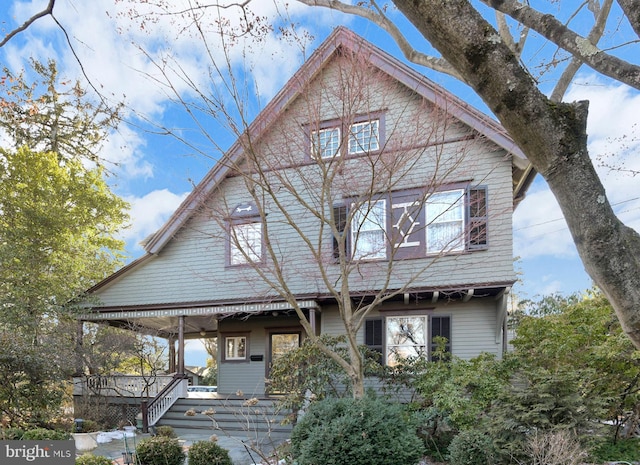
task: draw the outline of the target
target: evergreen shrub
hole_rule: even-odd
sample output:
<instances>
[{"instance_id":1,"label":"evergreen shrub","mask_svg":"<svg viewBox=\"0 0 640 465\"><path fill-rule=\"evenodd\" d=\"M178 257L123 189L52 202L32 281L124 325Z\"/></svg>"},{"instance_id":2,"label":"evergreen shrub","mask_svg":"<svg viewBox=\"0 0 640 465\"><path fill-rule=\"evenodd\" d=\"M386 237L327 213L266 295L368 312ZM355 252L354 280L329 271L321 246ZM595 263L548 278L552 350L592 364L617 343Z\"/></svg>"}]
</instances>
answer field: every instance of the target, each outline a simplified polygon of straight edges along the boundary
<instances>
[{"instance_id":1,"label":"evergreen shrub","mask_svg":"<svg viewBox=\"0 0 640 465\"><path fill-rule=\"evenodd\" d=\"M107 457L103 456L98 456L90 454L84 454L75 458L75 465L113 465L113 461Z\"/></svg>"},{"instance_id":2,"label":"evergreen shrub","mask_svg":"<svg viewBox=\"0 0 640 465\"><path fill-rule=\"evenodd\" d=\"M223 448L213 441L202 441L194 442L189 449L188 454L188 461L189 465L232 465L231 459L227 450Z\"/></svg>"},{"instance_id":3,"label":"evergreen shrub","mask_svg":"<svg viewBox=\"0 0 640 465\"><path fill-rule=\"evenodd\" d=\"M21 438L23 440L66 440L71 439L71 435L67 431L59 430L53 430L42 428L38 428L34 429L25 431Z\"/></svg>"},{"instance_id":4,"label":"evergreen shrub","mask_svg":"<svg viewBox=\"0 0 640 465\"><path fill-rule=\"evenodd\" d=\"M183 450L177 439L164 436L157 436L144 439L139 443L136 449L136 454L137 460L140 465L182 465L185 460L185 455Z\"/></svg>"},{"instance_id":5,"label":"evergreen shrub","mask_svg":"<svg viewBox=\"0 0 640 465\"><path fill-rule=\"evenodd\" d=\"M293 458L298 465L311 465L315 464L332 465L414 465L422 456L424 446L403 406L385 401L379 398L367 397L360 399L345 398L339 399L326 399L312 404L293 430L291 438Z\"/></svg>"},{"instance_id":6,"label":"evergreen shrub","mask_svg":"<svg viewBox=\"0 0 640 465\"><path fill-rule=\"evenodd\" d=\"M451 465L493 465L495 453L493 442L490 437L477 430L465 430L454 437L450 444L448 449L449 455L449 461Z\"/></svg>"},{"instance_id":7,"label":"evergreen shrub","mask_svg":"<svg viewBox=\"0 0 640 465\"><path fill-rule=\"evenodd\" d=\"M172 426L166 425L162 425L157 427L156 428L156 435L158 436L162 436L172 438L177 438L177 436Z\"/></svg>"}]
</instances>

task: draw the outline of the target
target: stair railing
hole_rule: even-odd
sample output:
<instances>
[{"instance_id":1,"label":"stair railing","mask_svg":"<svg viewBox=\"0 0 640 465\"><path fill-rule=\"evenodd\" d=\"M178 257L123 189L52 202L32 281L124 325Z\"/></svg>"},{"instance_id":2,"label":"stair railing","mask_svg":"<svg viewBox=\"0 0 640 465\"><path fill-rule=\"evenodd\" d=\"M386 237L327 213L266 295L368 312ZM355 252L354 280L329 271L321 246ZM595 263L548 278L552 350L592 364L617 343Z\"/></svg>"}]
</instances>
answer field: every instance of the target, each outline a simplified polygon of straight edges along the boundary
<instances>
[{"instance_id":1,"label":"stair railing","mask_svg":"<svg viewBox=\"0 0 640 465\"><path fill-rule=\"evenodd\" d=\"M143 433L147 433L150 426L154 426L158 421L171 407L178 399L186 396L188 380L186 375L182 374L176 374L171 382L164 387L150 402L142 401L141 405L142 421L142 429Z\"/></svg>"}]
</instances>

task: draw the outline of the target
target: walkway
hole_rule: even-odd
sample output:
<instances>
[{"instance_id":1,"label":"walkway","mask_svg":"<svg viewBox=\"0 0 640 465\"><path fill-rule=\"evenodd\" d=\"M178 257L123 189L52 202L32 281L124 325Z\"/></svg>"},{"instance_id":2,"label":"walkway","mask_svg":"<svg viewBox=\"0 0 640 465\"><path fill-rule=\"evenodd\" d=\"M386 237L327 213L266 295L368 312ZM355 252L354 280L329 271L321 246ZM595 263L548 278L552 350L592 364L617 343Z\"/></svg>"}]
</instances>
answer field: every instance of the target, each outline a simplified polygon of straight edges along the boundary
<instances>
[{"instance_id":1,"label":"walkway","mask_svg":"<svg viewBox=\"0 0 640 465\"><path fill-rule=\"evenodd\" d=\"M185 450L196 441L209 440L214 433L218 438L218 444L222 447L228 450L234 465L250 465L256 463L260 463L260 457L254 452L249 453L242 442L248 438L236 437L230 437L215 433L215 431L175 430L179 440L183 445ZM119 464L123 464L123 452L130 451L134 451L137 444L144 438L150 435L138 433L135 437L131 438L111 440L111 442L99 444L97 448L89 452L93 455L105 456L115 461Z\"/></svg>"}]
</instances>

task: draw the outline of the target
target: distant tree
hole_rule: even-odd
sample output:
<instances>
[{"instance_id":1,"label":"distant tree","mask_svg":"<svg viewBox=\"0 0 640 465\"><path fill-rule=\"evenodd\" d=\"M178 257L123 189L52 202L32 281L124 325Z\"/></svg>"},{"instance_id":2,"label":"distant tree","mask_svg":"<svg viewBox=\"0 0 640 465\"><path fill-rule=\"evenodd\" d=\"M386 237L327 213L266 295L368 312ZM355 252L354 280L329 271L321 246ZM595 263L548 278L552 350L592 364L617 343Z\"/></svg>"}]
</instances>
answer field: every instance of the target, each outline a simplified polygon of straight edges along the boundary
<instances>
[{"instance_id":1,"label":"distant tree","mask_svg":"<svg viewBox=\"0 0 640 465\"><path fill-rule=\"evenodd\" d=\"M25 145L34 152L54 152L62 160L83 160L101 164L100 151L109 134L109 130L117 128L119 120L119 104L110 109L104 102L94 102L79 82L63 78L59 75L56 63L51 60L46 63L31 59L31 71L37 76L33 82L28 80L26 71L17 73L5 67L0 78L0 127L8 144L4 148L14 150Z\"/></svg>"},{"instance_id":2,"label":"distant tree","mask_svg":"<svg viewBox=\"0 0 640 465\"><path fill-rule=\"evenodd\" d=\"M54 63L46 67L34 64L36 71L45 77L42 82L28 86L22 77L7 75L0 82L0 126L3 130L5 147L0 148L0 337L10 343L0 348L3 359L13 367L15 377L4 380L21 388L1 390L0 403L7 417L17 422L43 424L57 412L56 407L62 399L63 384L75 367L75 328L69 332L74 316L73 302L88 288L115 270L121 264L123 243L116 235L128 219L127 204L110 191L104 177L105 169L95 163L99 146L115 119L96 119L99 113L77 86L67 93L57 91L58 82ZM45 389L43 395L36 394L39 389ZM47 398L46 409L40 402Z\"/></svg>"}]
</instances>

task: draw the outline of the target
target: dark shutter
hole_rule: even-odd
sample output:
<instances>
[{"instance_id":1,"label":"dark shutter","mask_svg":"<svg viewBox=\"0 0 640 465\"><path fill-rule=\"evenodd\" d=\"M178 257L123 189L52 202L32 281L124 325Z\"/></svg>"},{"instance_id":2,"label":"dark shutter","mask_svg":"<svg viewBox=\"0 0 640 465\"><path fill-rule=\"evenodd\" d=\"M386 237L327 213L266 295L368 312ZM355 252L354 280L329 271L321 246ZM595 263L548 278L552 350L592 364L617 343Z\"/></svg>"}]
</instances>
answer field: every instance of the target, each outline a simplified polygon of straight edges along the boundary
<instances>
[{"instance_id":1,"label":"dark shutter","mask_svg":"<svg viewBox=\"0 0 640 465\"><path fill-rule=\"evenodd\" d=\"M488 243L487 232L487 186L475 187L469 190L468 201L468 216L469 222L468 245L468 249L482 249L487 248Z\"/></svg>"},{"instance_id":2,"label":"dark shutter","mask_svg":"<svg viewBox=\"0 0 640 465\"><path fill-rule=\"evenodd\" d=\"M346 240L344 233L346 229L347 224L347 209L345 205L333 206L333 216L338 233L341 238L333 237L333 255L336 260L340 259L339 258L339 240ZM348 243L345 242L345 249L347 252L348 257Z\"/></svg>"},{"instance_id":3,"label":"dark shutter","mask_svg":"<svg viewBox=\"0 0 640 465\"><path fill-rule=\"evenodd\" d=\"M371 350L379 353L379 357L378 361L381 365L383 362L383 318L375 318L373 319L367 319L365 322L365 345Z\"/></svg>"},{"instance_id":4,"label":"dark shutter","mask_svg":"<svg viewBox=\"0 0 640 465\"><path fill-rule=\"evenodd\" d=\"M438 347L438 344L433 340L437 337L442 337L446 339L445 352L451 353L451 318L448 316L433 316L431 319L431 326L430 351L432 355Z\"/></svg>"}]
</instances>

